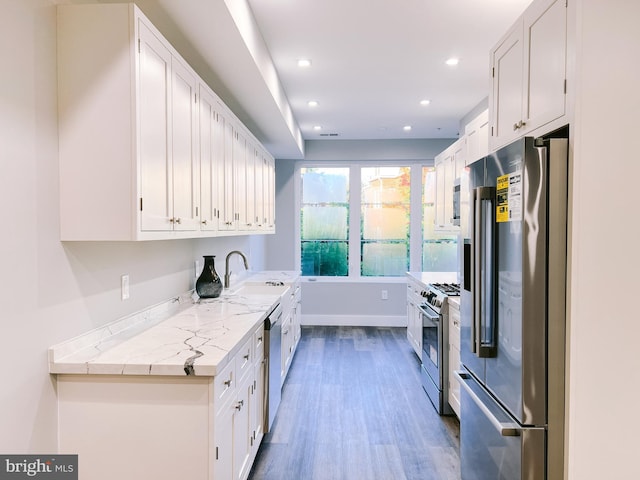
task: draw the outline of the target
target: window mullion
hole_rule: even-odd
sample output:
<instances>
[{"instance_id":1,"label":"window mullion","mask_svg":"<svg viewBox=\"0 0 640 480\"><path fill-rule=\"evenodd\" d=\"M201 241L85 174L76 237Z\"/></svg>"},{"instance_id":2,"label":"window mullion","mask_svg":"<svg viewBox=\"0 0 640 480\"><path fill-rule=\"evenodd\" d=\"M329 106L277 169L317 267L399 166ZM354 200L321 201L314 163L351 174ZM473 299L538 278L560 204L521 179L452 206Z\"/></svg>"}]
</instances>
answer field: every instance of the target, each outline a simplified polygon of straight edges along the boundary
<instances>
[{"instance_id":1,"label":"window mullion","mask_svg":"<svg viewBox=\"0 0 640 480\"><path fill-rule=\"evenodd\" d=\"M422 271L422 241L423 237L422 226L423 213L422 198L422 170L423 166L421 164L411 165L410 204L410 209L411 213L410 218L410 271Z\"/></svg>"},{"instance_id":2,"label":"window mullion","mask_svg":"<svg viewBox=\"0 0 640 480\"><path fill-rule=\"evenodd\" d=\"M359 166L351 166L349 174L349 276L357 278L361 277L360 273L361 253L360 249L361 231L361 195L362 191L361 184L361 172Z\"/></svg>"}]
</instances>

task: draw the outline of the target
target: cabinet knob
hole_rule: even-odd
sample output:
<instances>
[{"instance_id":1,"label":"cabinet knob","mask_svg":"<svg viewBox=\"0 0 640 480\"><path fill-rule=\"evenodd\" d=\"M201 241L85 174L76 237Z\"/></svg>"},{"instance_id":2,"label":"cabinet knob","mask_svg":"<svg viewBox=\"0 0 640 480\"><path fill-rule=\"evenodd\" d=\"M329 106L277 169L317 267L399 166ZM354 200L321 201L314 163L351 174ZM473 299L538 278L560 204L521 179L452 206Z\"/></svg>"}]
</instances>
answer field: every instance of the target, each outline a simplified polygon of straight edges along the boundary
<instances>
[{"instance_id":1,"label":"cabinet knob","mask_svg":"<svg viewBox=\"0 0 640 480\"><path fill-rule=\"evenodd\" d=\"M203 225L207 225L207 223L208 223L206 219L201 222Z\"/></svg>"},{"instance_id":2,"label":"cabinet knob","mask_svg":"<svg viewBox=\"0 0 640 480\"><path fill-rule=\"evenodd\" d=\"M230 379L225 381L224 380L224 385L228 387L230 387L230 386L232 382L232 380Z\"/></svg>"},{"instance_id":3,"label":"cabinet knob","mask_svg":"<svg viewBox=\"0 0 640 480\"><path fill-rule=\"evenodd\" d=\"M175 221L175 223L180 224L181 224L181 218L176 218Z\"/></svg>"},{"instance_id":4,"label":"cabinet knob","mask_svg":"<svg viewBox=\"0 0 640 480\"><path fill-rule=\"evenodd\" d=\"M514 124L513 127L514 131L519 129L525 126L526 124L527 123L521 120L520 121Z\"/></svg>"},{"instance_id":5,"label":"cabinet knob","mask_svg":"<svg viewBox=\"0 0 640 480\"><path fill-rule=\"evenodd\" d=\"M236 405L235 407L239 412L242 409L244 402L243 400L239 400Z\"/></svg>"},{"instance_id":6,"label":"cabinet knob","mask_svg":"<svg viewBox=\"0 0 640 480\"><path fill-rule=\"evenodd\" d=\"M251 355L247 354L243 356L244 359L248 361L250 356Z\"/></svg>"}]
</instances>

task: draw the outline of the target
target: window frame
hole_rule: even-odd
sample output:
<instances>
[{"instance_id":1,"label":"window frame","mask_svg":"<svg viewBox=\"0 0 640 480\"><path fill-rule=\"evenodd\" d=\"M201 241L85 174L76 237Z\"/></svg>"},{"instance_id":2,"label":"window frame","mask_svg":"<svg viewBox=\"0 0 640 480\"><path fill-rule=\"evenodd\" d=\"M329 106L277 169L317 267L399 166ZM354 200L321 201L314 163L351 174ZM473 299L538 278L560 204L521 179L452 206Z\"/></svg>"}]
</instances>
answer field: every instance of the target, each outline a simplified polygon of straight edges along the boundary
<instances>
[{"instance_id":1,"label":"window frame","mask_svg":"<svg viewBox=\"0 0 640 480\"><path fill-rule=\"evenodd\" d=\"M361 168L368 167L409 167L411 171L410 178L410 211L409 244L409 271L422 271L422 173L423 167L434 167L433 160L418 161L414 160L393 160L389 161L306 161L296 162L294 182L295 192L294 200L296 216L295 220L296 252L295 265L297 270L301 272L301 244L300 215L302 204L302 187L301 168L334 168L338 167L349 168L349 222L348 253L349 263L347 276L305 276L306 279L326 279L331 281L394 282L405 282L404 276L362 276L360 271L361 255L361 231L362 203Z\"/></svg>"}]
</instances>

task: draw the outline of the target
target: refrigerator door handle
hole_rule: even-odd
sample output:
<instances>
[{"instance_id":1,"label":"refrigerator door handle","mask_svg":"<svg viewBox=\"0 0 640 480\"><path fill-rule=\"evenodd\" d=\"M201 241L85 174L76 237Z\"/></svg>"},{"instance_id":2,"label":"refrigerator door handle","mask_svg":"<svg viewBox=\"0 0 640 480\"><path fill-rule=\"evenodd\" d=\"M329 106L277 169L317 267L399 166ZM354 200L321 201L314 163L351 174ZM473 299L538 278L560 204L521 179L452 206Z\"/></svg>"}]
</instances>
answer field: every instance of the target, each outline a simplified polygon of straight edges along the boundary
<instances>
[{"instance_id":1,"label":"refrigerator door handle","mask_svg":"<svg viewBox=\"0 0 640 480\"><path fill-rule=\"evenodd\" d=\"M473 257L473 274L474 284L472 289L473 301L473 314L471 338L472 350L479 358L490 358L496 356L495 301L493 293L495 281L494 265L495 261L494 219L495 211L495 199L496 189L492 187L477 187L473 193L473 216L472 220L474 248Z\"/></svg>"},{"instance_id":2,"label":"refrigerator door handle","mask_svg":"<svg viewBox=\"0 0 640 480\"><path fill-rule=\"evenodd\" d=\"M496 418L496 417L472 389L468 383L472 381L470 374L463 371L455 371L454 374L459 383L469 395L479 409L481 410L492 425L501 435L507 437L520 436L521 428L517 423L507 422L502 422Z\"/></svg>"}]
</instances>

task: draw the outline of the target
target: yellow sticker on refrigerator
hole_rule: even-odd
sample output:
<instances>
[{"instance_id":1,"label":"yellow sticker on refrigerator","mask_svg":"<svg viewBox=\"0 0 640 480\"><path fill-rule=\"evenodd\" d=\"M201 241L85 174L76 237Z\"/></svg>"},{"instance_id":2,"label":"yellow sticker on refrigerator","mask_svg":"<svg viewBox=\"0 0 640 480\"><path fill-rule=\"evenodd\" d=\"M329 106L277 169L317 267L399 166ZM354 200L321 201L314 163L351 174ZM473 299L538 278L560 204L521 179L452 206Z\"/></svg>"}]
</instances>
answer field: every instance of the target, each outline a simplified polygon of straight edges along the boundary
<instances>
[{"instance_id":1,"label":"yellow sticker on refrigerator","mask_svg":"<svg viewBox=\"0 0 640 480\"><path fill-rule=\"evenodd\" d=\"M522 217L522 175L520 171L512 174L503 175L497 178L496 199L496 222L510 222L521 221Z\"/></svg>"}]
</instances>

